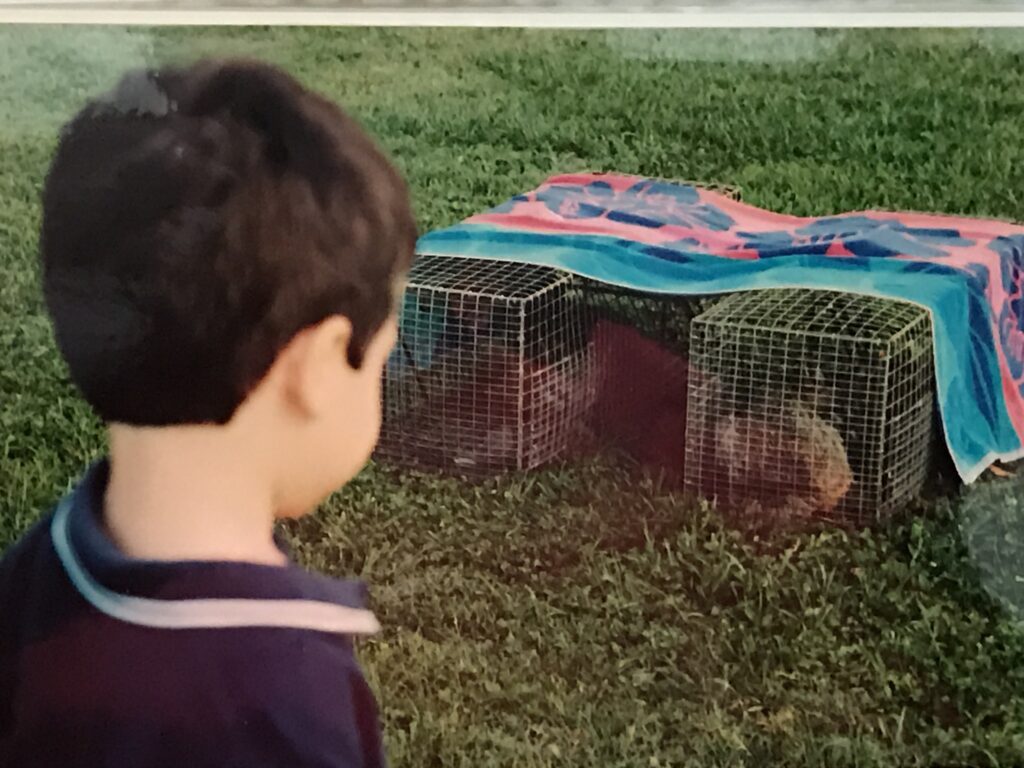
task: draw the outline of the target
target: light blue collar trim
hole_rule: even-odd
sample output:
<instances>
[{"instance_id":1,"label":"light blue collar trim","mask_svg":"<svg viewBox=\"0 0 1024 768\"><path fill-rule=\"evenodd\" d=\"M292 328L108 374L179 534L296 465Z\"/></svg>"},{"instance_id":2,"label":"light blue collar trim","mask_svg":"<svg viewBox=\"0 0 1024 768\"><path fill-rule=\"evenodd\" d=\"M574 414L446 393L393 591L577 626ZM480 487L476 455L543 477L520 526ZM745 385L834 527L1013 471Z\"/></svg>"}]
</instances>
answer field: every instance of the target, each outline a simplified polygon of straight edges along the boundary
<instances>
[{"instance_id":1,"label":"light blue collar trim","mask_svg":"<svg viewBox=\"0 0 1024 768\"><path fill-rule=\"evenodd\" d=\"M370 635L378 633L381 626L371 611L312 600L220 599L159 600L125 595L110 590L97 582L83 567L74 550L70 537L68 523L72 502L70 496L59 504L51 522L51 536L57 554L71 582L86 601L105 615L124 622L152 628L169 629L200 629L258 627L272 627L302 629L349 635Z\"/></svg>"}]
</instances>

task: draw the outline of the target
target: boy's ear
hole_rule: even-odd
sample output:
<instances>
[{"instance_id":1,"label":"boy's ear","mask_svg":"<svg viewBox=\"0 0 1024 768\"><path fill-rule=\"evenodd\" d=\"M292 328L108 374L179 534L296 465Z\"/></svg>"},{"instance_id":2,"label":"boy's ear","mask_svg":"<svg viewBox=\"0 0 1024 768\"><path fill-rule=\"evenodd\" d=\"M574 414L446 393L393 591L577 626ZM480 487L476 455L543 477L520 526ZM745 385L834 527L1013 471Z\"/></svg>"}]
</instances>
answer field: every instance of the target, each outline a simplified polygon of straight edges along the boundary
<instances>
[{"instance_id":1,"label":"boy's ear","mask_svg":"<svg viewBox=\"0 0 1024 768\"><path fill-rule=\"evenodd\" d=\"M281 360L285 400L289 406L295 409L303 416L309 418L317 417L344 395L340 390L340 375L349 367L347 353L352 336L351 322L343 316L332 316L298 334L285 350Z\"/></svg>"}]
</instances>

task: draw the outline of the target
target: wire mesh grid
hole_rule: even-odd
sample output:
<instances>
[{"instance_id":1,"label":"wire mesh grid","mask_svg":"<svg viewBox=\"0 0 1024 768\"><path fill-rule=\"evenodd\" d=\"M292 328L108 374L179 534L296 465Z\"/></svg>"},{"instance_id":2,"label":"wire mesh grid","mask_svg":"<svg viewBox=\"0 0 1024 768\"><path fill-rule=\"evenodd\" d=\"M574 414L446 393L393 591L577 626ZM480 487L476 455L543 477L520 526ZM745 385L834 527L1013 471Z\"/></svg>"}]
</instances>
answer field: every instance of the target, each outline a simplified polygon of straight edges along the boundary
<instances>
[{"instance_id":1,"label":"wire mesh grid","mask_svg":"<svg viewBox=\"0 0 1024 768\"><path fill-rule=\"evenodd\" d=\"M399 322L399 338L384 375L384 421L377 457L404 466L448 470L469 476L535 468L559 458L578 437L594 395L595 375L586 332L586 308L576 277L550 268L485 260L424 255L418 258L411 272Z\"/></svg>"},{"instance_id":2,"label":"wire mesh grid","mask_svg":"<svg viewBox=\"0 0 1024 768\"><path fill-rule=\"evenodd\" d=\"M934 405L930 320L926 311L911 305L870 297L812 290L771 290L730 296L692 322L685 470L685 484L692 490L736 511L772 518L818 517L859 523L887 515L921 491L931 461Z\"/></svg>"}]
</instances>

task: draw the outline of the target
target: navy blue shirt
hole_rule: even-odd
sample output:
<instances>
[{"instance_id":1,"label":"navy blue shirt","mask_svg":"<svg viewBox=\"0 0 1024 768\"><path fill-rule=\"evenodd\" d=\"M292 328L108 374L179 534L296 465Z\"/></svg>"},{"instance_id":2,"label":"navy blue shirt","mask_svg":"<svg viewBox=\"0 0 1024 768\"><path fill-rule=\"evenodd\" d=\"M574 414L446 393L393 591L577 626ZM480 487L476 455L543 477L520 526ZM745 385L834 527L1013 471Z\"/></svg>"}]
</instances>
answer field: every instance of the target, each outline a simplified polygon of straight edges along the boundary
<instances>
[{"instance_id":1,"label":"navy blue shirt","mask_svg":"<svg viewBox=\"0 0 1024 768\"><path fill-rule=\"evenodd\" d=\"M9 550L0 563L0 766L224 768L275 766L294 768L375 768L384 764L376 704L354 657L351 636L376 632L378 622L366 608L363 586L314 574L299 567L222 562L157 562L129 559L117 549L102 528L102 507L109 471L105 461L92 469L78 488Z\"/></svg>"}]
</instances>

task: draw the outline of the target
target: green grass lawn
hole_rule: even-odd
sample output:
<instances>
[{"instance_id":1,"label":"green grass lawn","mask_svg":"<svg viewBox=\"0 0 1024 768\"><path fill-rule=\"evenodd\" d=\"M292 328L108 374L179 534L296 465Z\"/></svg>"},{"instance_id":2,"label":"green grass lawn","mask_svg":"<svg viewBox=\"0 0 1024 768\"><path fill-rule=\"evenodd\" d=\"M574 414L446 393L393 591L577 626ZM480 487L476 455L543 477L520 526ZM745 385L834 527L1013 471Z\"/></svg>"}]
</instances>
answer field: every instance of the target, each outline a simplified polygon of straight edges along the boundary
<instances>
[{"instance_id":1,"label":"green grass lawn","mask_svg":"<svg viewBox=\"0 0 1024 768\"><path fill-rule=\"evenodd\" d=\"M801 534L767 544L743 539L710 513L596 463L473 487L429 477L402 477L373 467L316 515L289 530L303 560L322 571L367 578L386 631L360 651L381 702L391 760L395 766L765 766L1020 765L1024 760L1024 632L984 585L1005 602L1024 603L1019 581L1024 499L1014 483L990 484L965 497L922 504L916 514L876 532ZM801 215L880 207L1024 219L1024 34L876 32L684 33L228 29L210 30L32 29L0 28L0 546L9 542L45 509L101 448L99 427L77 399L56 355L38 292L35 259L39 188L59 122L127 65L205 53L247 53L271 59L350 107L391 151L411 180L423 229L445 225L534 185L553 172L602 169L736 184L753 204Z\"/></svg>"}]
</instances>

